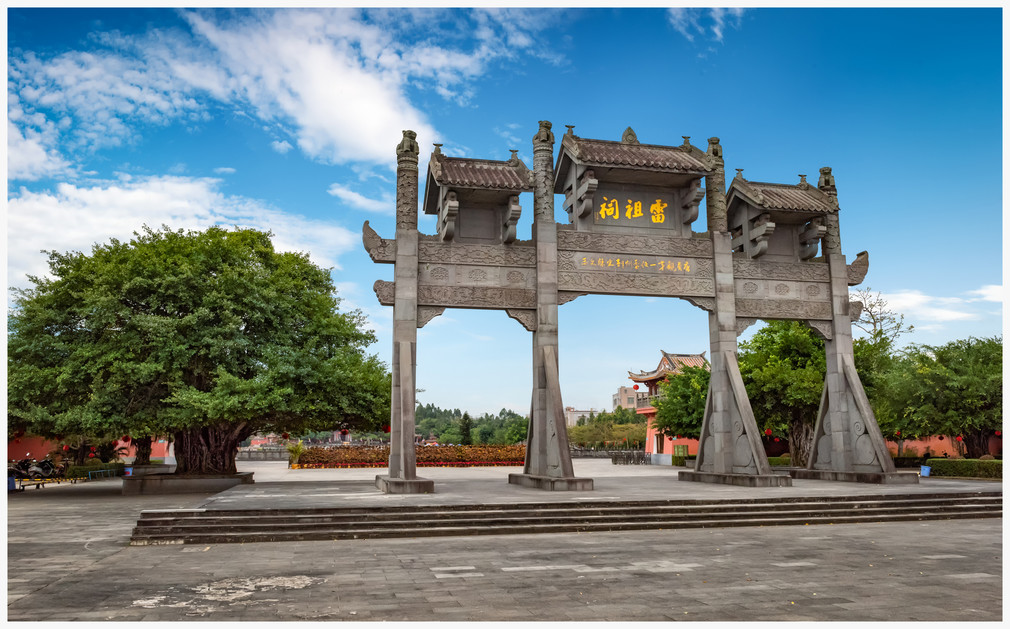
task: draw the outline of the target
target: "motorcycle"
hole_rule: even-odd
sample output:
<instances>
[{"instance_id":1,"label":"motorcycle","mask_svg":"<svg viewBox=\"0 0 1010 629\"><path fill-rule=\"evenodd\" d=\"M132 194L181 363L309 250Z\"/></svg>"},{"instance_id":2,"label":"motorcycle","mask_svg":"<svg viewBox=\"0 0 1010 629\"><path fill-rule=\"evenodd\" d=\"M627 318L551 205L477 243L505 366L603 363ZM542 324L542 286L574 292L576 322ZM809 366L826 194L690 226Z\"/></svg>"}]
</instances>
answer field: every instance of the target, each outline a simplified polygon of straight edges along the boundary
<instances>
[{"instance_id":1,"label":"motorcycle","mask_svg":"<svg viewBox=\"0 0 1010 629\"><path fill-rule=\"evenodd\" d=\"M31 467L35 464L35 460L29 457L19 460L10 460L8 468L8 476L20 479L25 478L31 478Z\"/></svg>"},{"instance_id":2,"label":"motorcycle","mask_svg":"<svg viewBox=\"0 0 1010 629\"><path fill-rule=\"evenodd\" d=\"M57 466L52 460L47 457L41 461L35 462L29 469L29 478L39 480L59 477L65 466Z\"/></svg>"}]
</instances>

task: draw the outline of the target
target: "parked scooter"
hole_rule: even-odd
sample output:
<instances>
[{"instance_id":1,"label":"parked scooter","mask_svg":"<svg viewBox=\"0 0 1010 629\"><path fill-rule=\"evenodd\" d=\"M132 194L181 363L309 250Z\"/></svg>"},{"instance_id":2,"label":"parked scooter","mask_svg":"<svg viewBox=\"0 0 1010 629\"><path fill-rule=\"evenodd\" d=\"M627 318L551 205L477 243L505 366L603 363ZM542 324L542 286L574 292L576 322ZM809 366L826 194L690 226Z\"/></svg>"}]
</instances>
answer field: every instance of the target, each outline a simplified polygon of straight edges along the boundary
<instances>
[{"instance_id":1,"label":"parked scooter","mask_svg":"<svg viewBox=\"0 0 1010 629\"><path fill-rule=\"evenodd\" d=\"M35 460L29 457L19 460L10 460L8 468L8 476L20 479L25 478L31 478L31 467L35 464Z\"/></svg>"},{"instance_id":2,"label":"parked scooter","mask_svg":"<svg viewBox=\"0 0 1010 629\"><path fill-rule=\"evenodd\" d=\"M57 466L52 460L47 457L41 461L35 462L29 467L29 477L32 479L46 479L55 478L59 476L63 466Z\"/></svg>"}]
</instances>

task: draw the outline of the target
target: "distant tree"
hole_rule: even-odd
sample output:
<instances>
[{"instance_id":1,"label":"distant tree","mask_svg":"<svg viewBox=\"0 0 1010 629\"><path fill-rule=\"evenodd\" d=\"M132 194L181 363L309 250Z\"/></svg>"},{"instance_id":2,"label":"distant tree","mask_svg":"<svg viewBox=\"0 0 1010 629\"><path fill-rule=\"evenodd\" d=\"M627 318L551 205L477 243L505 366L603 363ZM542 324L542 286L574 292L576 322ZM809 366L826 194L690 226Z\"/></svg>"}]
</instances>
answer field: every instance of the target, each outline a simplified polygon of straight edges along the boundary
<instances>
[{"instance_id":1,"label":"distant tree","mask_svg":"<svg viewBox=\"0 0 1010 629\"><path fill-rule=\"evenodd\" d=\"M464 412L460 420L459 425L460 441L458 442L462 445L472 445L473 441L471 433L473 426L472 420L468 412Z\"/></svg>"},{"instance_id":2,"label":"distant tree","mask_svg":"<svg viewBox=\"0 0 1010 629\"><path fill-rule=\"evenodd\" d=\"M891 346L895 345L899 337L914 331L914 326L904 324L904 314L897 313L890 309L886 301L879 292L873 292L872 288L866 287L852 292L851 296L863 304L859 319L852 324L867 334L871 340L884 340Z\"/></svg>"}]
</instances>

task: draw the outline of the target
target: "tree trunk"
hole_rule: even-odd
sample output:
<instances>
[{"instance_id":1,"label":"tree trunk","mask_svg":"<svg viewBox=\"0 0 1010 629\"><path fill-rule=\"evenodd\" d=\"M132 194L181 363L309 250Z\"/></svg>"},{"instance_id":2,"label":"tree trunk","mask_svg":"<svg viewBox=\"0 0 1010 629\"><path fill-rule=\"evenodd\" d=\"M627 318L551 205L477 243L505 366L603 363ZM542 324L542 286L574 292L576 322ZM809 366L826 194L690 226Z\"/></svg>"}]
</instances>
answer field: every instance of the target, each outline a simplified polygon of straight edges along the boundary
<instances>
[{"instance_id":1,"label":"tree trunk","mask_svg":"<svg viewBox=\"0 0 1010 629\"><path fill-rule=\"evenodd\" d=\"M989 431L978 430L967 432L963 437L963 442L965 449L965 458L976 459L983 455L988 454Z\"/></svg>"},{"instance_id":2,"label":"tree trunk","mask_svg":"<svg viewBox=\"0 0 1010 629\"><path fill-rule=\"evenodd\" d=\"M793 467L805 467L810 459L811 452L814 445L814 426L808 422L794 418L790 423L789 445L790 449L790 465Z\"/></svg>"},{"instance_id":3,"label":"tree trunk","mask_svg":"<svg viewBox=\"0 0 1010 629\"><path fill-rule=\"evenodd\" d=\"M235 463L237 450L240 443L253 432L247 423L240 422L235 424L225 423L207 427L201 427L175 433L175 453L177 464L176 474L190 474L233 475L237 472Z\"/></svg>"},{"instance_id":4,"label":"tree trunk","mask_svg":"<svg viewBox=\"0 0 1010 629\"><path fill-rule=\"evenodd\" d=\"M136 438L132 441L136 449L136 454L133 465L149 465L152 451L152 436L147 436L145 437Z\"/></svg>"}]
</instances>

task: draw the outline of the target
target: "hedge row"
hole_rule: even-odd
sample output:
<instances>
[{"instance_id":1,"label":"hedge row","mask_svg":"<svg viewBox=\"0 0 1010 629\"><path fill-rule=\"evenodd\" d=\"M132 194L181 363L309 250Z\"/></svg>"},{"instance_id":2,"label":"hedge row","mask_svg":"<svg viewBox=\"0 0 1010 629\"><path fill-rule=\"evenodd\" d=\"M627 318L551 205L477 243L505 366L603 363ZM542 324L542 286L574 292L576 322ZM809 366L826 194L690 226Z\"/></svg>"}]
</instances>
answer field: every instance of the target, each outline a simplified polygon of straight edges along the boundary
<instances>
[{"instance_id":1,"label":"hedge row","mask_svg":"<svg viewBox=\"0 0 1010 629\"><path fill-rule=\"evenodd\" d=\"M93 462L82 466L72 465L68 466L66 478L87 478L89 472L106 469L113 470L114 476L123 476L126 464L120 461L103 463L99 462Z\"/></svg>"},{"instance_id":2,"label":"hedge row","mask_svg":"<svg viewBox=\"0 0 1010 629\"><path fill-rule=\"evenodd\" d=\"M937 476L985 478L1002 478L1002 460L994 460L963 459L941 458L933 458L928 460L923 464L930 467L930 476Z\"/></svg>"},{"instance_id":3,"label":"hedge row","mask_svg":"<svg viewBox=\"0 0 1010 629\"><path fill-rule=\"evenodd\" d=\"M480 445L458 446L419 446L415 448L416 465L420 467L432 466L522 466L525 460L525 445ZM344 446L336 448L323 448L317 447L307 448L300 457L298 463L291 466L296 469L317 468L372 467L387 467L389 457L389 446L372 447L368 446Z\"/></svg>"}]
</instances>

